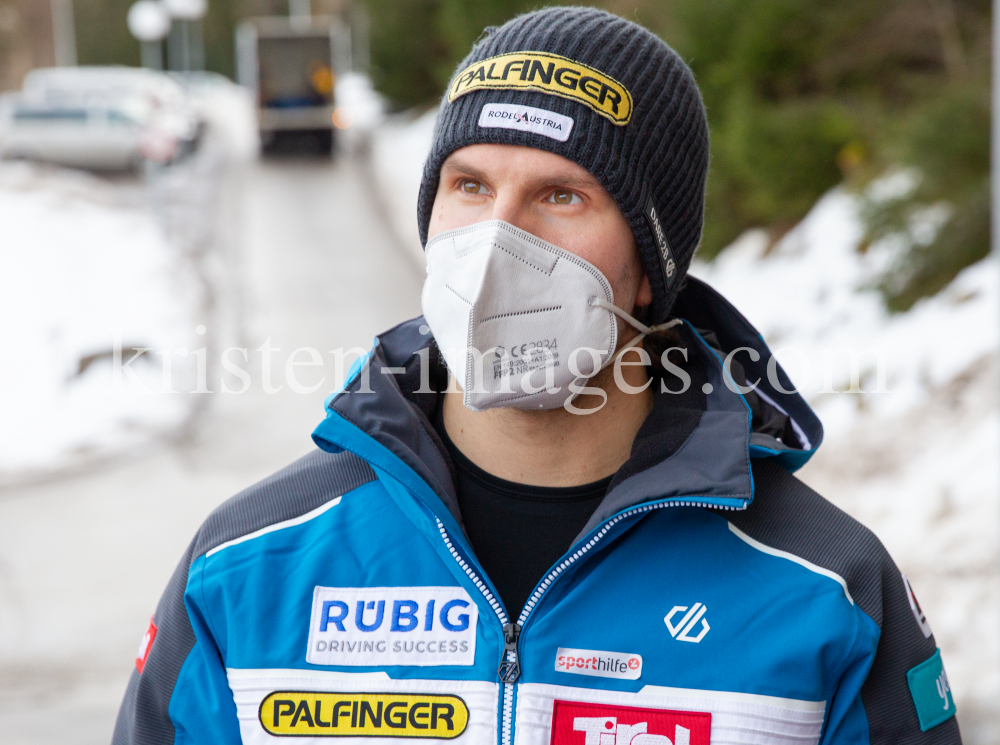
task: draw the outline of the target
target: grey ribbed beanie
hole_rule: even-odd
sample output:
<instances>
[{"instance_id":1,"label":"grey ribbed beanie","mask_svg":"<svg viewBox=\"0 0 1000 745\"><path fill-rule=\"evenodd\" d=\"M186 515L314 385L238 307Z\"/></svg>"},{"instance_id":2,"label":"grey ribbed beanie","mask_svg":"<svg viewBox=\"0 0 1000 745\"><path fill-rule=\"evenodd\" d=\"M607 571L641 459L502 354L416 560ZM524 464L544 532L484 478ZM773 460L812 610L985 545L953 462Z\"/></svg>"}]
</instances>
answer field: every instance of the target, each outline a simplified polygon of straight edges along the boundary
<instances>
[{"instance_id":1,"label":"grey ribbed beanie","mask_svg":"<svg viewBox=\"0 0 1000 745\"><path fill-rule=\"evenodd\" d=\"M691 71L676 53L654 34L634 23L601 10L579 7L551 7L519 16L500 27L489 29L459 66L445 94L437 120L432 148L424 169L418 201L418 223L421 240L425 243L443 161L455 150L476 143L516 144L547 150L574 161L595 176L614 199L632 229L653 293L651 322L661 322L668 315L701 236L705 185L709 156L708 129L703 105Z\"/></svg>"}]
</instances>

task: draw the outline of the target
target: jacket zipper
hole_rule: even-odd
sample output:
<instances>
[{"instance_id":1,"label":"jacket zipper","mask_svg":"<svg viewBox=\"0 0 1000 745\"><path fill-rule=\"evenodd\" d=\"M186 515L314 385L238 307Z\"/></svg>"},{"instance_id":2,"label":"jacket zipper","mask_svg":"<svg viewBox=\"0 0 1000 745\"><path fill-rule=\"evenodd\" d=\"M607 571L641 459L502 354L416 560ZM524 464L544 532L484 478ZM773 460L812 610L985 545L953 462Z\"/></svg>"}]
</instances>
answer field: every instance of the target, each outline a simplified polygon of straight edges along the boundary
<instances>
[{"instance_id":1,"label":"jacket zipper","mask_svg":"<svg viewBox=\"0 0 1000 745\"><path fill-rule=\"evenodd\" d=\"M496 615L503 629L504 649L497 673L500 680L502 705L500 708L498 726L502 745L510 745L512 736L514 693L514 683L520 674L517 650L517 640L521 627L511 623L503 607L475 571L456 549L445 527L440 519L435 518L439 531L446 546L453 557L468 577L483 595Z\"/></svg>"},{"instance_id":2,"label":"jacket zipper","mask_svg":"<svg viewBox=\"0 0 1000 745\"><path fill-rule=\"evenodd\" d=\"M609 533L614 526L629 517L661 508L678 507L696 507L734 511L741 508L703 503L695 501L663 501L645 504L627 510L612 517L583 545L554 567L536 587L522 611L516 624L519 634L537 603L556 579L568 568L589 551ZM744 500L743 509L747 506L748 501Z\"/></svg>"},{"instance_id":3,"label":"jacket zipper","mask_svg":"<svg viewBox=\"0 0 1000 745\"><path fill-rule=\"evenodd\" d=\"M612 517L583 545L553 568L536 587L515 623L510 623L504 609L470 565L462 557L454 546L442 522L436 518L439 531L449 551L469 578L482 593L502 624L505 647L497 673L502 689L502 705L499 724L501 734L500 745L512 745L512 734L514 699L514 687L520 674L519 656L517 647L520 634L532 611L547 590L559 576L604 538L615 525L632 516L658 509L672 507L698 507L734 511L741 508L703 503L695 501L664 501L643 505L627 510ZM747 507L747 500L744 500L743 509Z\"/></svg>"}]
</instances>

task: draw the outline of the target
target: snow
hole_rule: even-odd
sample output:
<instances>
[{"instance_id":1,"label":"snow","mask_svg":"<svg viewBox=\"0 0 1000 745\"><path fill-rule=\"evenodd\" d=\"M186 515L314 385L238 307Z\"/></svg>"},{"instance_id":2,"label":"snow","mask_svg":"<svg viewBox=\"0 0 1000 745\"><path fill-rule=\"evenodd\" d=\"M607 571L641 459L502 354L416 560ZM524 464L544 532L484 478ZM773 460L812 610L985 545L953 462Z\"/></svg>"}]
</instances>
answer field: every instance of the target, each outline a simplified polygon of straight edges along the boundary
<instances>
[{"instance_id":1,"label":"snow","mask_svg":"<svg viewBox=\"0 0 1000 745\"><path fill-rule=\"evenodd\" d=\"M347 118L350 124L349 128L365 131L369 131L381 124L384 118L386 103L382 96L375 91L370 80L366 75L355 72L346 72L338 77L336 85L335 98L337 108L346 110L350 114Z\"/></svg>"},{"instance_id":2,"label":"snow","mask_svg":"<svg viewBox=\"0 0 1000 745\"><path fill-rule=\"evenodd\" d=\"M148 206L129 204L117 188L82 173L19 163L0 163L0 220L4 233L0 277L0 314L6 321L0 359L4 387L0 388L0 410L4 411L4 427L0 429L0 472L35 470L99 451L109 451L142 434L175 428L188 413L184 400L159 392L160 369L147 359L130 366L149 393L130 384L114 385L111 365L116 337L124 347L150 347L156 350L195 346L191 308L190 279Z\"/></svg>"},{"instance_id":3,"label":"snow","mask_svg":"<svg viewBox=\"0 0 1000 745\"><path fill-rule=\"evenodd\" d=\"M936 296L920 301L908 313L888 314L873 283L900 251L900 240L886 240L859 252L862 229L859 198L839 187L826 194L800 223L772 247L763 230L746 232L712 263L696 261L690 271L722 292L755 325L824 424L826 441L798 476L874 531L909 578L927 614L944 657L967 744L1000 742L1000 591L997 550L1000 545L1000 429L997 404L997 354L1000 329L1000 266L994 257L969 267ZM401 115L387 120L373 133L372 160L376 184L400 241L422 265L423 259L416 229L415 208L422 168L432 140L435 110L421 115ZM914 187L914 174L899 170L876 183L869 194L878 199L896 198ZM913 226L912 238L927 241L947 214L937 205Z\"/></svg>"},{"instance_id":4,"label":"snow","mask_svg":"<svg viewBox=\"0 0 1000 745\"><path fill-rule=\"evenodd\" d=\"M213 260L209 248L216 230L224 173L237 171L257 153L257 127L251 95L220 76L199 73L182 79L188 102L207 122L200 151L173 166L148 168L144 178L95 176L84 172L25 162L0 161L0 316L6 320L0 354L0 411L4 411L4 427L0 428L0 483L19 481L84 465L94 459L130 451L156 438L176 433L196 409L197 351L209 343L203 321L207 293L205 275ZM124 371L114 375L115 362L128 363L137 348L149 348Z\"/></svg>"},{"instance_id":5,"label":"snow","mask_svg":"<svg viewBox=\"0 0 1000 745\"><path fill-rule=\"evenodd\" d=\"M221 145L222 153L226 158L239 161L249 161L256 157L260 148L260 142L256 114L256 104L252 92L242 86L236 85L223 76L212 73L186 73L181 78L190 104L202 117Z\"/></svg>"},{"instance_id":6,"label":"snow","mask_svg":"<svg viewBox=\"0 0 1000 745\"><path fill-rule=\"evenodd\" d=\"M430 148L436 116L436 108L421 114L403 113L389 119L373 133L371 158L378 194L386 209L394 232L407 252L422 268L424 264L423 250L417 230L417 201L423 166Z\"/></svg>"},{"instance_id":7,"label":"snow","mask_svg":"<svg viewBox=\"0 0 1000 745\"><path fill-rule=\"evenodd\" d=\"M811 462L797 475L876 533L910 581L929 619L946 664L966 742L996 742L1000 735L1000 603L997 548L1000 544L1000 426L997 403L997 352L1000 333L1000 263L993 256L965 269L945 289L904 313L888 314L872 283L894 257L899 243L887 241L858 252L861 229L858 197L836 188L820 200L802 222L772 248L761 230L746 234L710 264L696 261L691 273L707 281L732 301L762 334L825 425L825 441ZM851 348L860 354L860 392L850 392L849 358L842 350ZM877 367L880 358L885 385L879 385Z\"/></svg>"},{"instance_id":8,"label":"snow","mask_svg":"<svg viewBox=\"0 0 1000 745\"><path fill-rule=\"evenodd\" d=\"M858 198L837 188L821 199L807 217L771 249L762 231L748 232L710 264L696 261L690 272L710 283L738 307L759 330L781 363L822 419L829 438L837 438L856 426L860 412L873 407L879 416L897 416L927 401L933 392L978 361L995 354L998 340L998 268L992 259L968 268L938 296L923 300L907 313L889 315L873 285L897 248L891 244L875 245L862 254L857 249L861 236ZM858 353L862 393L832 394L850 388L850 358L845 349ZM761 288L780 288L780 292L761 292ZM881 365L883 385L876 379Z\"/></svg>"}]
</instances>

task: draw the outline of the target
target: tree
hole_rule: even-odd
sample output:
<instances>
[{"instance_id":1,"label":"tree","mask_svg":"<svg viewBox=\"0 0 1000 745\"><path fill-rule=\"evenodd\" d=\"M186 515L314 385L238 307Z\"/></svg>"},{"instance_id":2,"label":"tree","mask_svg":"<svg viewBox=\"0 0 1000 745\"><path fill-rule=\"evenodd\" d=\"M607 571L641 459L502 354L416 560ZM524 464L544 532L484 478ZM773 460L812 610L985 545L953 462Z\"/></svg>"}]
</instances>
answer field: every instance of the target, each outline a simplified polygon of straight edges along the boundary
<instances>
[{"instance_id":1,"label":"tree","mask_svg":"<svg viewBox=\"0 0 1000 745\"><path fill-rule=\"evenodd\" d=\"M944 206L949 215L931 243L912 241L880 283L890 309L906 309L918 298L938 291L965 266L985 256L989 248L989 122L990 0L606 0L596 4L646 25L673 46L693 69L705 101L713 143L701 256L711 258L748 228L765 226L775 240L802 217L825 191L843 182L859 190L891 168L906 167L919 174L916 188L901 198L868 206L868 243L892 233L906 233L916 216L929 206ZM438 100L455 66L486 26L499 24L536 4L512 0L366 0L372 12L376 85L400 106L429 105Z\"/></svg>"}]
</instances>

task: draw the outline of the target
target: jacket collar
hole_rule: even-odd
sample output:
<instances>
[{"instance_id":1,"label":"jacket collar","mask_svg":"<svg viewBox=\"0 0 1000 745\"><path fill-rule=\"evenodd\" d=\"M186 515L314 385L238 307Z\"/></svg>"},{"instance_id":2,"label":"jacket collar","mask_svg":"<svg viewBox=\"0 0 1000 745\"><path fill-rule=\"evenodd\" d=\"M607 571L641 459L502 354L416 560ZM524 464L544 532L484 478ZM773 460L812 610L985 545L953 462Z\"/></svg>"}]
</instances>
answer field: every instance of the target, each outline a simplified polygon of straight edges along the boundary
<instances>
[{"instance_id":1,"label":"jacket collar","mask_svg":"<svg viewBox=\"0 0 1000 745\"><path fill-rule=\"evenodd\" d=\"M614 514L639 504L662 500L728 509L745 509L754 496L750 457L773 457L790 470L796 470L809 459L822 440L822 425L804 400L795 390L779 364L768 377L769 350L760 335L728 301L702 281L689 277L674 307L674 315L685 320L682 333L690 354L700 357L704 366L704 411L683 444L657 452L656 437L642 437L643 433L655 435L657 407L671 405L666 393L660 395L633 448L633 457L615 477L608 493L581 534L585 535ZM385 450L408 467L437 497L418 487L429 507L437 513L437 500L461 524L451 462L431 422L442 383L431 378L441 367L422 316L380 334L367 357L354 366L343 388L327 399L327 418L314 430L313 439L320 448L330 452L350 449L371 462L373 453L363 451L369 438L377 443L380 462L389 463ZM741 366L748 382L756 382L758 400L790 417L798 443L783 443L771 435L753 431L750 405L723 363L728 355ZM705 338L718 339L717 349Z\"/></svg>"}]
</instances>

